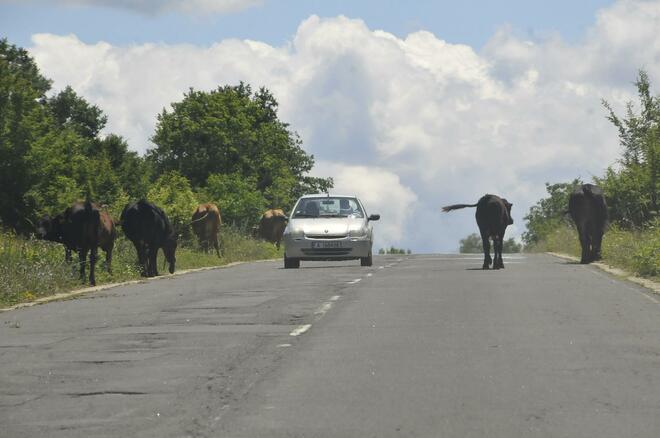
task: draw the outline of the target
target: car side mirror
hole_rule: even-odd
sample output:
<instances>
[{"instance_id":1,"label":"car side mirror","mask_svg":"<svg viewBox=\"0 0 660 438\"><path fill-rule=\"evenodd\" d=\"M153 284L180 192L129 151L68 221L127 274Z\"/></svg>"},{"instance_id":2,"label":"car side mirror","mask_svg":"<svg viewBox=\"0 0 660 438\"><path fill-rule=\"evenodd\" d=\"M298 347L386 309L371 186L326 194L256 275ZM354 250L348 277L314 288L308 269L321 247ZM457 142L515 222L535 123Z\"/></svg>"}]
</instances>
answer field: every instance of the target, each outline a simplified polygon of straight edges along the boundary
<instances>
[{"instance_id":1,"label":"car side mirror","mask_svg":"<svg viewBox=\"0 0 660 438\"><path fill-rule=\"evenodd\" d=\"M378 221L380 219L380 215L378 214L373 214L368 217L368 221Z\"/></svg>"}]
</instances>

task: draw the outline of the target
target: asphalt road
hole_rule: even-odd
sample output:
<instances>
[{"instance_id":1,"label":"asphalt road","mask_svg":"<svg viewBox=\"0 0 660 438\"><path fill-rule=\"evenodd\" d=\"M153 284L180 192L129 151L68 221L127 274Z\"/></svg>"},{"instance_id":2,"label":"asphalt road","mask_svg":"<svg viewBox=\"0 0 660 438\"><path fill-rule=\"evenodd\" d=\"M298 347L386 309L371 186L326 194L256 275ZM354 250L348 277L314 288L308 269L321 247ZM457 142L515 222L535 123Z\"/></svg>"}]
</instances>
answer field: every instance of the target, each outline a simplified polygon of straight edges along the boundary
<instances>
[{"instance_id":1,"label":"asphalt road","mask_svg":"<svg viewBox=\"0 0 660 438\"><path fill-rule=\"evenodd\" d=\"M254 263L104 291L65 301L0 313L0 437L88 437L92 436L213 437L660 437L660 299L636 285L614 279L594 268L543 255L505 258L505 271L482 271L480 257L448 255L375 256L373 268L361 268L358 262L304 263L300 270L283 270L280 263Z\"/></svg>"}]
</instances>

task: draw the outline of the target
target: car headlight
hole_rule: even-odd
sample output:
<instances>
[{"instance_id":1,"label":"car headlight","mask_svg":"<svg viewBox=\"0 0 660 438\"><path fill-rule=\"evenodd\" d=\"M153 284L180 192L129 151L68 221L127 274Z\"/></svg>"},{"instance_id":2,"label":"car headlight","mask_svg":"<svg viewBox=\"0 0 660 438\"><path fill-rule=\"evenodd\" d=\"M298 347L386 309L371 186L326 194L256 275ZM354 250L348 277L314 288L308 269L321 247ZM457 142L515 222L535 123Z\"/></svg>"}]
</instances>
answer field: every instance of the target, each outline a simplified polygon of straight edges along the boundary
<instances>
[{"instance_id":1,"label":"car headlight","mask_svg":"<svg viewBox=\"0 0 660 438\"><path fill-rule=\"evenodd\" d=\"M368 235L368 230L365 228L355 228L357 229L353 229L349 230L349 237L360 238L364 238Z\"/></svg>"},{"instance_id":2,"label":"car headlight","mask_svg":"<svg viewBox=\"0 0 660 438\"><path fill-rule=\"evenodd\" d=\"M284 234L293 238L300 238L304 237L304 230L301 228L288 228L288 226L285 230Z\"/></svg>"}]
</instances>

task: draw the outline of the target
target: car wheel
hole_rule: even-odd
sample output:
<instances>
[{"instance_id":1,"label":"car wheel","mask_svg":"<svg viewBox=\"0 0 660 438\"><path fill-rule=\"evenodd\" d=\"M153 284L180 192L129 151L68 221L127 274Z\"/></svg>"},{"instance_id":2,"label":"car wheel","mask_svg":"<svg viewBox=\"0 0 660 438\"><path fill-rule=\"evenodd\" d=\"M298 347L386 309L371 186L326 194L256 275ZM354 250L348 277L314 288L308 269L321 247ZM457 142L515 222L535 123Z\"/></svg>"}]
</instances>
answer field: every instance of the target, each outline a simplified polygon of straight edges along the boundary
<instances>
[{"instance_id":1,"label":"car wheel","mask_svg":"<svg viewBox=\"0 0 660 438\"><path fill-rule=\"evenodd\" d=\"M290 268L296 269L300 267L300 260L295 258L288 258L285 254L284 259L284 268L287 269L292 269Z\"/></svg>"},{"instance_id":2,"label":"car wheel","mask_svg":"<svg viewBox=\"0 0 660 438\"><path fill-rule=\"evenodd\" d=\"M373 262L372 255L371 253L367 256L369 257L364 257L360 259L361 263L361 266L372 266Z\"/></svg>"}]
</instances>

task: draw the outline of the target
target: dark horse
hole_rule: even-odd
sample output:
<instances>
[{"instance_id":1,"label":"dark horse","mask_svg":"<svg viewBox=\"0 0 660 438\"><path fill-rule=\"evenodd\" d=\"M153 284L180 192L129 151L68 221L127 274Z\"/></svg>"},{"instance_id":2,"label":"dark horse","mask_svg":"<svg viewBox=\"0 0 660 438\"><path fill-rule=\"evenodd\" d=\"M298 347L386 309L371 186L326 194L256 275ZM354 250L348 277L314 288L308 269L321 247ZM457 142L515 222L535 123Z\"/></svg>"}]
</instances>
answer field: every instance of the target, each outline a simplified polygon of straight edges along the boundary
<instances>
[{"instance_id":1,"label":"dark horse","mask_svg":"<svg viewBox=\"0 0 660 438\"><path fill-rule=\"evenodd\" d=\"M489 269L492 262L494 269L504 268L502 253L503 243L505 231L507 226L513 224L513 220L511 217L511 208L513 204L509 203L506 199L494 195L486 194L475 204L457 204L443 207L442 210L445 212L468 207L477 207L475 215L482 239L484 255L483 269ZM494 254L494 261L490 255L490 245L489 238L493 238Z\"/></svg>"},{"instance_id":2,"label":"dark horse","mask_svg":"<svg viewBox=\"0 0 660 438\"><path fill-rule=\"evenodd\" d=\"M601 259L601 244L608 218L607 207L602 189L600 187L590 184L584 184L574 190L569 199L569 212L578 230L581 247L581 263L586 264Z\"/></svg>"},{"instance_id":3,"label":"dark horse","mask_svg":"<svg viewBox=\"0 0 660 438\"><path fill-rule=\"evenodd\" d=\"M156 262L158 249L162 248L166 259L169 264L169 272L174 274L175 266L175 253L177 245L177 239L169 220L163 210L151 203L141 200L135 203L126 205L121 215L121 225L128 239L132 241L136 249L143 276L152 277L158 275Z\"/></svg>"}]
</instances>

